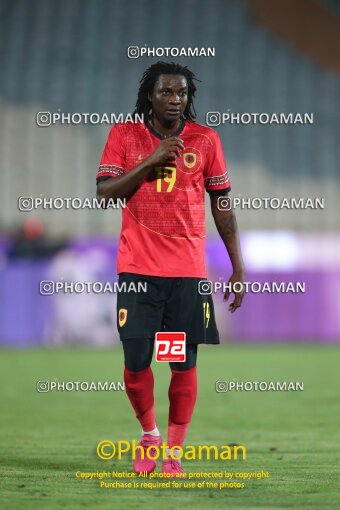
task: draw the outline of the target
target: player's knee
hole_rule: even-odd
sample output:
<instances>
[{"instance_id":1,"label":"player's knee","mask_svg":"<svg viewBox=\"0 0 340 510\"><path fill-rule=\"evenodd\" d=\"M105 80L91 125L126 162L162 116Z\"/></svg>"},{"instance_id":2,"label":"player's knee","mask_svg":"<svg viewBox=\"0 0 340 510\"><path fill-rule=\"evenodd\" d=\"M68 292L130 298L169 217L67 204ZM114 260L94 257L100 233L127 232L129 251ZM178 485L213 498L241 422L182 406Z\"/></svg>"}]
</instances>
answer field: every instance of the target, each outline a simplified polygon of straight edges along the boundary
<instances>
[{"instance_id":1,"label":"player's knee","mask_svg":"<svg viewBox=\"0 0 340 510\"><path fill-rule=\"evenodd\" d=\"M125 358L125 365L130 371L135 372L140 372L146 369L147 368L151 365L151 360L147 359L137 359Z\"/></svg>"},{"instance_id":2,"label":"player's knee","mask_svg":"<svg viewBox=\"0 0 340 510\"><path fill-rule=\"evenodd\" d=\"M185 371L190 370L196 366L197 358L197 347L199 347L195 344L189 344L188 346L187 344L186 355L186 361L184 362L171 362L169 363L171 370L181 371Z\"/></svg>"},{"instance_id":3,"label":"player's knee","mask_svg":"<svg viewBox=\"0 0 340 510\"><path fill-rule=\"evenodd\" d=\"M132 339L124 340L123 343L125 366L131 371L134 372L139 372L146 369L151 365L153 352L153 342L149 339L144 339Z\"/></svg>"},{"instance_id":4,"label":"player's knee","mask_svg":"<svg viewBox=\"0 0 340 510\"><path fill-rule=\"evenodd\" d=\"M169 363L170 365L171 370L179 371L183 371L183 372L191 369L195 367L196 365L196 359L192 360L190 360L187 362L181 363L183 362L173 362Z\"/></svg>"}]
</instances>

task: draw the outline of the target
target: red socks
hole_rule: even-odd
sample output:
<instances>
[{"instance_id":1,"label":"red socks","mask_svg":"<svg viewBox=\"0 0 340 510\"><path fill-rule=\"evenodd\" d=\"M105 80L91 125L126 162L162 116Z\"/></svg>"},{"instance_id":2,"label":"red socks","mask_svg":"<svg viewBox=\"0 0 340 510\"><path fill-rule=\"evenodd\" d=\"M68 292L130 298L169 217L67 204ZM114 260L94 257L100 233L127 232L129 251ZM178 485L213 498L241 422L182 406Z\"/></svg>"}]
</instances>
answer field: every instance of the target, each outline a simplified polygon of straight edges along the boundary
<instances>
[{"instance_id":1,"label":"red socks","mask_svg":"<svg viewBox=\"0 0 340 510\"><path fill-rule=\"evenodd\" d=\"M169 448L183 445L188 427L190 423L196 401L197 391L197 375L196 366L191 369L184 371L171 370L172 375L168 393L170 402L168 429L168 437L167 444ZM125 385L127 394L138 419L144 431L148 431L152 430L156 427L154 405L154 398L153 394L154 386L154 380L152 371L150 367L138 372L134 372L125 367L124 374Z\"/></svg>"},{"instance_id":2,"label":"red socks","mask_svg":"<svg viewBox=\"0 0 340 510\"><path fill-rule=\"evenodd\" d=\"M138 372L134 372L125 367L124 372L124 380L127 394L138 419L144 431L148 431L153 430L156 426L155 420L154 401L153 391L154 389L154 379L152 371L150 367Z\"/></svg>"},{"instance_id":3,"label":"red socks","mask_svg":"<svg viewBox=\"0 0 340 510\"><path fill-rule=\"evenodd\" d=\"M169 396L170 404L168 428L168 436L167 445L170 448L176 445L181 446L183 445L188 427L190 423L196 401L197 391L197 375L196 366L191 369L184 371L180 371L172 370L172 376L169 388Z\"/></svg>"}]
</instances>

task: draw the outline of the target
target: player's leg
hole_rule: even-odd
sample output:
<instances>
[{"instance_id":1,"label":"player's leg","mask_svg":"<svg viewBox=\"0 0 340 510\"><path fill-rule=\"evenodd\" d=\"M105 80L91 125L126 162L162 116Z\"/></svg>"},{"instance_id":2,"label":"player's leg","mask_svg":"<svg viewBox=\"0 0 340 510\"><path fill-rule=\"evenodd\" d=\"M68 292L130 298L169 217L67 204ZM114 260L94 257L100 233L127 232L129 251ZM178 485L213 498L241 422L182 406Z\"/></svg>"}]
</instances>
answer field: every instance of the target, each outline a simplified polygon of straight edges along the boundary
<instances>
[{"instance_id":1,"label":"player's leg","mask_svg":"<svg viewBox=\"0 0 340 510\"><path fill-rule=\"evenodd\" d=\"M154 339L133 338L135 339L126 339L122 341L125 361L124 378L126 392L140 424L142 428L142 438L138 444L144 451L144 455L139 448L134 463L134 470L138 473L144 471L150 472L154 470L156 466L156 461L147 457L145 453L147 448L153 446L160 446L162 442L162 438L156 425L154 405L154 380L151 365L154 343ZM154 451L150 448L150 456L154 457Z\"/></svg>"},{"instance_id":2,"label":"player's leg","mask_svg":"<svg viewBox=\"0 0 340 510\"><path fill-rule=\"evenodd\" d=\"M130 401L142 428L142 447L154 444L158 446L161 442L161 438L155 422L154 400L153 391L154 385L153 374L150 366L152 359L155 332L160 330L162 321L165 298L163 289L165 279L142 275L127 273L123 273L118 276L121 290L117 297L117 324L120 337L123 345L125 361L124 377L127 395ZM155 461L147 460L146 465L137 458L134 462L134 471L152 471L156 465ZM127 289L135 287L137 290L140 283L146 286L146 292L134 292L124 291L124 283Z\"/></svg>"},{"instance_id":3,"label":"player's leg","mask_svg":"<svg viewBox=\"0 0 340 510\"><path fill-rule=\"evenodd\" d=\"M124 373L124 377L126 392L144 433L148 433L155 429L154 394L153 396L154 381L151 364L153 354L154 340L150 339L135 338L133 339L127 339L122 341L124 353L124 360L125 364Z\"/></svg>"},{"instance_id":4,"label":"player's leg","mask_svg":"<svg viewBox=\"0 0 340 510\"><path fill-rule=\"evenodd\" d=\"M192 416L197 396L197 374L196 370L197 350L197 344L186 344L186 361L182 363L170 363L171 373L171 380L168 393L170 405L169 410L168 431L167 444L169 449L166 454L169 454L172 447L183 445ZM179 476L183 471L179 460L169 459L162 462L162 471ZM179 452L173 449L171 453L175 455Z\"/></svg>"},{"instance_id":5,"label":"player's leg","mask_svg":"<svg viewBox=\"0 0 340 510\"><path fill-rule=\"evenodd\" d=\"M211 295L202 295L200 291L199 278L174 278L171 291L167 297L164 318L164 331L182 331L186 332L187 352L187 358L185 363L178 363L172 366L172 376L169 391L170 406L169 417L168 442L169 446L182 445L189 426L196 399L197 389L196 362L197 350L197 344L203 343L208 344L219 344L219 337L216 325L213 303ZM163 463L163 470L169 470L175 475L180 475L183 471L178 460L171 463Z\"/></svg>"}]
</instances>

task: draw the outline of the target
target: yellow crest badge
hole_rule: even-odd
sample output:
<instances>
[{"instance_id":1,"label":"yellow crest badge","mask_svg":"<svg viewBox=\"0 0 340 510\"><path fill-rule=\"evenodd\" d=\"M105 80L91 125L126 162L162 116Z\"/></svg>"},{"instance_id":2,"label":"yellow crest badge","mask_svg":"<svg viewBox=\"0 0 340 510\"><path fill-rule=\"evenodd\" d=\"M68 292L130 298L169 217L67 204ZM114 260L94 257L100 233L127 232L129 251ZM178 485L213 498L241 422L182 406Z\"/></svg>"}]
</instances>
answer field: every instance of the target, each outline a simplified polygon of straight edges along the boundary
<instances>
[{"instance_id":1,"label":"yellow crest badge","mask_svg":"<svg viewBox=\"0 0 340 510\"><path fill-rule=\"evenodd\" d=\"M118 318L119 326L122 327L125 325L127 318L127 316L128 310L123 308L119 310L118 314Z\"/></svg>"},{"instance_id":2,"label":"yellow crest badge","mask_svg":"<svg viewBox=\"0 0 340 510\"><path fill-rule=\"evenodd\" d=\"M183 161L185 166L190 169L191 168L192 168L195 166L197 157L195 153L184 153L183 156Z\"/></svg>"}]
</instances>

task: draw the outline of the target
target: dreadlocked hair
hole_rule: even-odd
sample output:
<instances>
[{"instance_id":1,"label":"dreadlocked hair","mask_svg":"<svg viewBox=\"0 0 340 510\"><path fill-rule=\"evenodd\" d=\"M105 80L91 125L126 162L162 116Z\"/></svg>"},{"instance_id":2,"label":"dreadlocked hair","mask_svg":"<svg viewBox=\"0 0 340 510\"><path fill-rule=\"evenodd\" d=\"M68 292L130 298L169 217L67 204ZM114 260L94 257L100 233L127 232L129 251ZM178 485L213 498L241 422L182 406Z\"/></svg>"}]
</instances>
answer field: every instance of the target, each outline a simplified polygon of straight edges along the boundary
<instances>
[{"instance_id":1,"label":"dreadlocked hair","mask_svg":"<svg viewBox=\"0 0 340 510\"><path fill-rule=\"evenodd\" d=\"M135 107L134 115L144 115L144 119L148 118L151 107L151 103L148 98L148 94L152 94L156 82L161 74L181 75L185 77L188 85L188 101L185 109L183 115L185 119L193 121L196 117L196 112L193 103L193 98L195 97L196 87L194 81L201 81L196 78L194 73L185 66L172 62L159 61L145 70L140 81L140 86Z\"/></svg>"}]
</instances>

